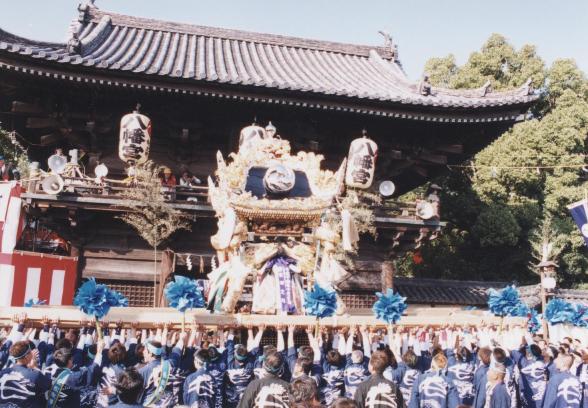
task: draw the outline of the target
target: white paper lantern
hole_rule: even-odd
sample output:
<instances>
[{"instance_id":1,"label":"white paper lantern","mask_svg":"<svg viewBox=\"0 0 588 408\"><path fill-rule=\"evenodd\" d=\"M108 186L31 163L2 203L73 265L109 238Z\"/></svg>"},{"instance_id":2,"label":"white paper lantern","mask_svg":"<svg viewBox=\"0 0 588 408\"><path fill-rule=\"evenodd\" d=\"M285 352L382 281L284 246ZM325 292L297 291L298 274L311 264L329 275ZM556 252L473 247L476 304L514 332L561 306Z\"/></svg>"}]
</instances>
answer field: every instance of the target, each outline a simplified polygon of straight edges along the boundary
<instances>
[{"instance_id":1,"label":"white paper lantern","mask_svg":"<svg viewBox=\"0 0 588 408\"><path fill-rule=\"evenodd\" d=\"M378 149L377 145L373 140L363 137L353 141L350 145L345 181L346 186L364 189L371 187L374 177L375 167Z\"/></svg>"},{"instance_id":2,"label":"white paper lantern","mask_svg":"<svg viewBox=\"0 0 588 408\"><path fill-rule=\"evenodd\" d=\"M122 117L120 125L119 144L119 158L123 161L131 165L141 164L147 161L149 154L151 136L152 132L151 121L149 117L134 111L133 113L127 114Z\"/></svg>"},{"instance_id":3,"label":"white paper lantern","mask_svg":"<svg viewBox=\"0 0 588 408\"><path fill-rule=\"evenodd\" d=\"M543 280L543 287L546 289L551 290L555 288L556 286L556 280L552 277L545 277Z\"/></svg>"}]
</instances>

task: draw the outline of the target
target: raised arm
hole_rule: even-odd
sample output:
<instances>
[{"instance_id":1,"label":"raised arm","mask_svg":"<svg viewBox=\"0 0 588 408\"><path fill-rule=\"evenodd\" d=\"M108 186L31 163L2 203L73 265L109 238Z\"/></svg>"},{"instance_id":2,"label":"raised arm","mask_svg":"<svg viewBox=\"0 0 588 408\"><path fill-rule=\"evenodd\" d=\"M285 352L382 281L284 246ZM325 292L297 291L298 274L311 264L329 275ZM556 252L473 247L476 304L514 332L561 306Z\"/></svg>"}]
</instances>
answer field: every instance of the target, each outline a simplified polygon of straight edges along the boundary
<instances>
[{"instance_id":1,"label":"raised arm","mask_svg":"<svg viewBox=\"0 0 588 408\"><path fill-rule=\"evenodd\" d=\"M295 348L294 337L294 333L296 329L296 326L292 325L289 325L288 328L288 332L287 334L288 338L287 343L288 351L290 351L290 349Z\"/></svg>"},{"instance_id":2,"label":"raised arm","mask_svg":"<svg viewBox=\"0 0 588 408\"><path fill-rule=\"evenodd\" d=\"M371 356L371 345L369 339L369 335L368 331L367 326L363 325L360 330L362 339L363 350L364 354L365 357L370 358Z\"/></svg>"},{"instance_id":3,"label":"raised arm","mask_svg":"<svg viewBox=\"0 0 588 408\"><path fill-rule=\"evenodd\" d=\"M352 354L353 350L354 337L356 333L356 328L355 326L351 326L349 331L347 340L346 345L345 355L351 356L350 355Z\"/></svg>"},{"instance_id":4,"label":"raised arm","mask_svg":"<svg viewBox=\"0 0 588 408\"><path fill-rule=\"evenodd\" d=\"M280 352L284 351L285 347L283 332L283 327L282 325L278 325L277 327L276 325L277 337L277 345L276 347L278 352Z\"/></svg>"},{"instance_id":5,"label":"raised arm","mask_svg":"<svg viewBox=\"0 0 588 408\"><path fill-rule=\"evenodd\" d=\"M219 344L218 347L220 351L223 351L225 347L225 335L224 326L220 325L217 328L217 335L219 340Z\"/></svg>"},{"instance_id":6,"label":"raised arm","mask_svg":"<svg viewBox=\"0 0 588 408\"><path fill-rule=\"evenodd\" d=\"M338 351L341 356L345 356L346 354L346 346L347 346L344 332L341 330L336 330L338 331L334 334L337 336L338 340L338 345L337 349Z\"/></svg>"},{"instance_id":7,"label":"raised arm","mask_svg":"<svg viewBox=\"0 0 588 408\"><path fill-rule=\"evenodd\" d=\"M259 328L254 339L253 346L254 350L255 348L259 349L263 335L263 334L265 330L265 326L261 325Z\"/></svg>"},{"instance_id":8,"label":"raised arm","mask_svg":"<svg viewBox=\"0 0 588 408\"><path fill-rule=\"evenodd\" d=\"M254 338L253 329L252 325L247 325L247 344L246 342L247 351L250 352L254 349Z\"/></svg>"},{"instance_id":9,"label":"raised arm","mask_svg":"<svg viewBox=\"0 0 588 408\"><path fill-rule=\"evenodd\" d=\"M314 358L314 363L320 363L321 353L321 351L317 340L313 334L314 329L315 328L311 325L307 327L306 331L309 343L309 344L313 350Z\"/></svg>"},{"instance_id":10,"label":"raised arm","mask_svg":"<svg viewBox=\"0 0 588 408\"><path fill-rule=\"evenodd\" d=\"M226 344L226 354L227 366L232 367L235 358L234 353L235 348L234 341L234 329L233 327L229 327L229 329Z\"/></svg>"}]
</instances>

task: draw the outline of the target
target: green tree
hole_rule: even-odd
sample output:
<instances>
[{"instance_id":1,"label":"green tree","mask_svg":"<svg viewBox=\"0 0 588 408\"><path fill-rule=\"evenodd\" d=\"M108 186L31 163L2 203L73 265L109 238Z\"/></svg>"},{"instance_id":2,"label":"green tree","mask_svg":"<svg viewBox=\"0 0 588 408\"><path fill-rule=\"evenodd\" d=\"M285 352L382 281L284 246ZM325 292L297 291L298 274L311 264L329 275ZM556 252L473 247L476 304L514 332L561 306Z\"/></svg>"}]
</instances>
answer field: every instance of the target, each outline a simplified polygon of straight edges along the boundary
<instances>
[{"instance_id":1,"label":"green tree","mask_svg":"<svg viewBox=\"0 0 588 408\"><path fill-rule=\"evenodd\" d=\"M532 46L526 45L517 50L502 36L493 34L478 52L474 52L462 67L451 66L452 56L430 60L425 68L434 86L449 84L450 88L470 88L480 86L489 80L495 89L511 89L520 86L530 77L542 96L534 110L535 118L516 125L475 156L472 161L475 172L465 168L461 171L454 171L437 181L444 189L442 193L442 217L450 222L442 238L425 245L421 250L423 262L416 266L408 257L401 264L404 271L419 276L439 276L450 278L517 280L521 282L536 282L536 277L529 269L529 264L536 264L533 254L537 239L537 231L548 225L551 240L557 243L561 285L574 286L585 280L588 269L588 254L581 235L569 215L567 205L582 198L587 187L581 166L585 163L586 139L588 132L588 82L583 72L570 59L556 60L548 70Z\"/></svg>"},{"instance_id":2,"label":"green tree","mask_svg":"<svg viewBox=\"0 0 588 408\"><path fill-rule=\"evenodd\" d=\"M21 178L27 178L29 173L29 163L26 149L20 144L17 138L16 133L12 132L8 132L0 127L0 153L4 156L6 161L15 165L19 172Z\"/></svg>"},{"instance_id":3,"label":"green tree","mask_svg":"<svg viewBox=\"0 0 588 408\"><path fill-rule=\"evenodd\" d=\"M430 82L441 87L450 87L452 79L454 78L458 71L458 66L456 65L455 56L451 54L446 57L434 58L429 59L425 65L424 72L425 74L429 75Z\"/></svg>"},{"instance_id":4,"label":"green tree","mask_svg":"<svg viewBox=\"0 0 588 408\"><path fill-rule=\"evenodd\" d=\"M522 85L530 77L535 86L543 85L545 77L545 69L544 62L537 56L535 46L525 45L518 51L501 35L493 33L483 46L479 52L472 53L464 66L457 70L451 82L451 88L471 88L480 87L489 80L492 84L493 88L497 90L511 89Z\"/></svg>"},{"instance_id":5,"label":"green tree","mask_svg":"<svg viewBox=\"0 0 588 408\"><path fill-rule=\"evenodd\" d=\"M154 307L157 306L158 299L157 292L157 248L176 231L182 229L190 229L191 224L182 213L167 202L164 197L159 176L159 168L153 162L149 161L135 168L135 179L132 187L125 190L122 194L125 200L122 205L128 211L118 218L135 228L139 235L153 248L154 264Z\"/></svg>"}]
</instances>

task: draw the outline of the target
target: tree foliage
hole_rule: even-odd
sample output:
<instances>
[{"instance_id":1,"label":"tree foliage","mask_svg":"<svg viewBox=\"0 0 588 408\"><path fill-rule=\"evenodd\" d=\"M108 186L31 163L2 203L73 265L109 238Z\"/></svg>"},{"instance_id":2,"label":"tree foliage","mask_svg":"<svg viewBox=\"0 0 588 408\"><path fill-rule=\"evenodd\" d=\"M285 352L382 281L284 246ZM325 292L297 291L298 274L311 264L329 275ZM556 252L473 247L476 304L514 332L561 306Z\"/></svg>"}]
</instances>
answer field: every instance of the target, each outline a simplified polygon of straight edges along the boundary
<instances>
[{"instance_id":1,"label":"tree foliage","mask_svg":"<svg viewBox=\"0 0 588 408\"><path fill-rule=\"evenodd\" d=\"M159 177L159 169L153 162L149 161L144 164L136 167L136 172L134 186L126 190L123 194L125 200L123 206L129 210L118 218L135 228L141 237L153 248L157 247L177 230L182 229L190 229L190 223L181 212L172 207L164 198Z\"/></svg>"},{"instance_id":2,"label":"tree foliage","mask_svg":"<svg viewBox=\"0 0 588 408\"><path fill-rule=\"evenodd\" d=\"M8 163L12 163L18 170L21 178L27 178L29 171L29 162L27 152L26 150L18 141L15 133L6 131L0 127L0 152Z\"/></svg>"},{"instance_id":3,"label":"tree foliage","mask_svg":"<svg viewBox=\"0 0 588 408\"><path fill-rule=\"evenodd\" d=\"M556 60L548 70L533 46L526 45L517 50L502 36L494 33L479 51L473 53L463 66L457 67L453 56L431 59L426 65L425 70L434 86L447 86L451 88L471 88L480 86L489 80L496 91L519 87L530 77L542 97L533 110L534 118L515 125L474 157L471 163L475 170L454 171L436 182L442 186L442 217L450 222L441 238L424 246L421 251L422 260L417 265L408 257L401 262L401 269L414 275L451 278L516 280L520 282L537 282L528 265L538 263L534 256L538 243L547 234L556 247L560 283L566 286L576 286L585 279L588 268L588 254L581 235L569 215L567 205L583 198L587 183L581 167L585 162L586 140L588 133L588 82L584 74L571 59Z\"/></svg>"}]
</instances>

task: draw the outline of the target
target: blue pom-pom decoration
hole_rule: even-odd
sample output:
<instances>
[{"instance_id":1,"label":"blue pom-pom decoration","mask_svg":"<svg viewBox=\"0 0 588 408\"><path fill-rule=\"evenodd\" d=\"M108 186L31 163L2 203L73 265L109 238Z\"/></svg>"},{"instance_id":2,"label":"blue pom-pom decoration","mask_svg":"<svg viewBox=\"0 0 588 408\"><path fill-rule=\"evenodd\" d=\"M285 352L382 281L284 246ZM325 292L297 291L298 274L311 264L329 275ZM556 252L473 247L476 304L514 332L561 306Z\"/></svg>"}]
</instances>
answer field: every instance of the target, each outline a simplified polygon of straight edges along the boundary
<instances>
[{"instance_id":1,"label":"blue pom-pom decoration","mask_svg":"<svg viewBox=\"0 0 588 408\"><path fill-rule=\"evenodd\" d=\"M178 275L174 277L174 281L171 281L165 286L164 293L170 306L177 309L178 311L183 312L193 308L201 308L205 306L205 301L200 288L197 284L196 281L183 276Z\"/></svg>"},{"instance_id":2,"label":"blue pom-pom decoration","mask_svg":"<svg viewBox=\"0 0 588 408\"><path fill-rule=\"evenodd\" d=\"M304 292L304 308L307 315L311 315L320 318L330 317L330 316L334 315L337 309L337 300L335 290L327 290L315 283L312 290Z\"/></svg>"},{"instance_id":3,"label":"blue pom-pom decoration","mask_svg":"<svg viewBox=\"0 0 588 408\"><path fill-rule=\"evenodd\" d=\"M541 328L540 316L535 309L529 309L528 319L529 318L527 325L528 331L534 334Z\"/></svg>"},{"instance_id":4,"label":"blue pom-pom decoration","mask_svg":"<svg viewBox=\"0 0 588 408\"><path fill-rule=\"evenodd\" d=\"M74 305L78 306L83 313L93 316L97 319L100 319L107 315L108 312L111 307L124 307L128 306L128 300L119 293L109 288L103 284L97 284L94 278L91 278L80 286L74 299Z\"/></svg>"},{"instance_id":5,"label":"blue pom-pom decoration","mask_svg":"<svg viewBox=\"0 0 588 408\"><path fill-rule=\"evenodd\" d=\"M45 300L41 300L37 298L30 298L24 303L24 307L31 307L35 306L46 305L47 303L47 301Z\"/></svg>"},{"instance_id":6,"label":"blue pom-pom decoration","mask_svg":"<svg viewBox=\"0 0 588 408\"><path fill-rule=\"evenodd\" d=\"M570 303L564 300L557 298L553 298L547 303L546 309L544 313L547 320L552 325L564 323L571 323L573 319L576 312L574 306Z\"/></svg>"},{"instance_id":7,"label":"blue pom-pom decoration","mask_svg":"<svg viewBox=\"0 0 588 408\"><path fill-rule=\"evenodd\" d=\"M588 327L588 306L580 304L573 304L574 313L571 319L571 323L575 326L584 328Z\"/></svg>"},{"instance_id":8,"label":"blue pom-pom decoration","mask_svg":"<svg viewBox=\"0 0 588 408\"><path fill-rule=\"evenodd\" d=\"M502 317L509 316L527 316L528 310L524 304L520 299L518 289L513 285L504 288L498 291L494 289L489 289L488 305L489 309L494 315Z\"/></svg>"},{"instance_id":9,"label":"blue pom-pom decoration","mask_svg":"<svg viewBox=\"0 0 588 408\"><path fill-rule=\"evenodd\" d=\"M378 298L374 304L372 309L376 318L390 324L396 323L401 317L407 307L406 298L401 296L397 293L394 293L392 289L388 288L386 294L379 292L375 293Z\"/></svg>"},{"instance_id":10,"label":"blue pom-pom decoration","mask_svg":"<svg viewBox=\"0 0 588 408\"><path fill-rule=\"evenodd\" d=\"M510 312L509 316L518 317L527 317L531 314L531 310L526 304L519 300L519 304L518 304L511 309Z\"/></svg>"}]
</instances>

